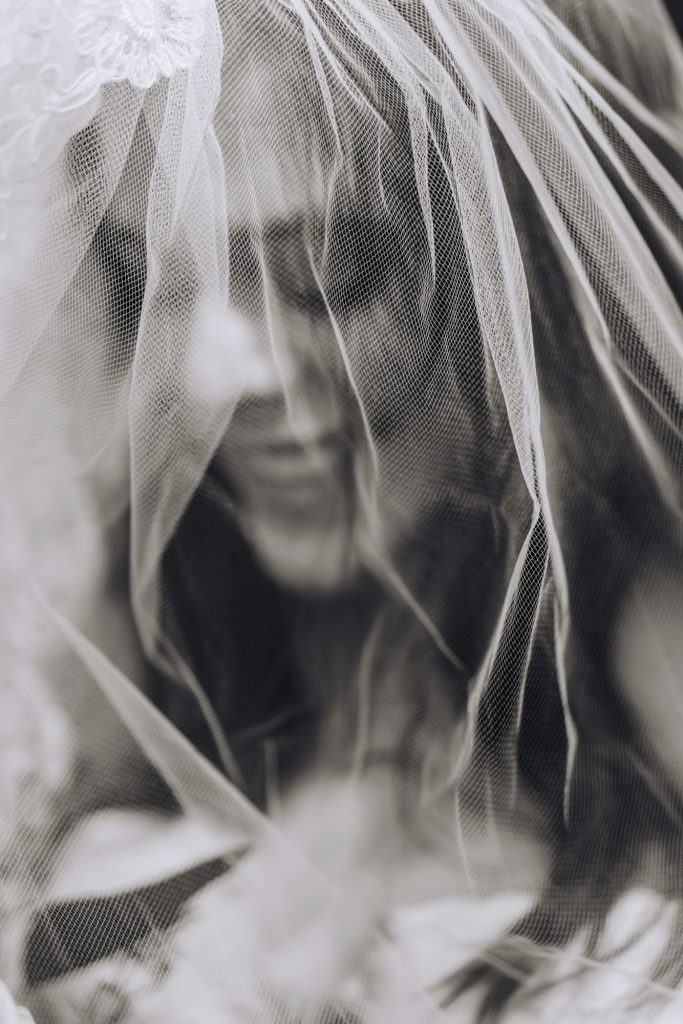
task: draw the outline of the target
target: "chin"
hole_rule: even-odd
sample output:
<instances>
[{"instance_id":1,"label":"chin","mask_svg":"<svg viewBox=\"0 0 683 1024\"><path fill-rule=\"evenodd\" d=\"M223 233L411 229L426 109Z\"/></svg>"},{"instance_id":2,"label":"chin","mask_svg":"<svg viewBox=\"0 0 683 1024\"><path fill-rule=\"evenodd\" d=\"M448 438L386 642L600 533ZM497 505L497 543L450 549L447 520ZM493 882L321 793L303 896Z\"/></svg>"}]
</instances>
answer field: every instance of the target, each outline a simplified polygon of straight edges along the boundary
<instances>
[{"instance_id":1,"label":"chin","mask_svg":"<svg viewBox=\"0 0 683 1024\"><path fill-rule=\"evenodd\" d=\"M275 523L259 521L249 523L247 537L261 565L272 579L282 587L298 593L316 595L333 595L351 587L360 574L360 559L348 524L331 524L310 529L304 518L299 530L281 528Z\"/></svg>"}]
</instances>

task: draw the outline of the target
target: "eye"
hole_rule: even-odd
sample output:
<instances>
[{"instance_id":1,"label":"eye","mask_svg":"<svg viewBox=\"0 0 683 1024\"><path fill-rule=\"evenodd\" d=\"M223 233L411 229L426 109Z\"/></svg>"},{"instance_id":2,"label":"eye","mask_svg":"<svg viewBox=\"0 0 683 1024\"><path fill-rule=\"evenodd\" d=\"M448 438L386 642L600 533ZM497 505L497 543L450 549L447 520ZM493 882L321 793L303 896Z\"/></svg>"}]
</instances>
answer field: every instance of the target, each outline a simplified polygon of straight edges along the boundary
<instances>
[{"instance_id":1,"label":"eye","mask_svg":"<svg viewBox=\"0 0 683 1024\"><path fill-rule=\"evenodd\" d=\"M322 317L327 315L326 302L313 266L309 243L302 218L296 217L289 221L277 221L270 224L264 235L264 253L269 283L275 287L282 301L291 308L312 317Z\"/></svg>"},{"instance_id":2,"label":"eye","mask_svg":"<svg viewBox=\"0 0 683 1024\"><path fill-rule=\"evenodd\" d=\"M200 286L198 271L191 255L183 246L178 244L162 254L159 280L154 292L153 300L158 316L185 316L193 308Z\"/></svg>"},{"instance_id":3,"label":"eye","mask_svg":"<svg viewBox=\"0 0 683 1024\"><path fill-rule=\"evenodd\" d=\"M126 334L136 330L140 315L146 282L146 257L144 239L139 233L105 217L98 229L94 240L95 250L107 276L111 293L111 301L121 330Z\"/></svg>"},{"instance_id":4,"label":"eye","mask_svg":"<svg viewBox=\"0 0 683 1024\"><path fill-rule=\"evenodd\" d=\"M262 268L249 231L245 228L231 230L230 237L229 288L231 301L237 309L252 309L258 303L262 288Z\"/></svg>"},{"instance_id":5,"label":"eye","mask_svg":"<svg viewBox=\"0 0 683 1024\"><path fill-rule=\"evenodd\" d=\"M329 294L333 305L339 304L340 310L351 311L359 309L384 292L388 279L400 256L395 237L389 226L378 220L368 217L351 216L338 219L332 229L328 261Z\"/></svg>"},{"instance_id":6,"label":"eye","mask_svg":"<svg viewBox=\"0 0 683 1024\"><path fill-rule=\"evenodd\" d=\"M281 286L280 291L285 302L291 307L312 317L318 318L328 315L328 307L322 292L317 288L304 291L290 290L283 290Z\"/></svg>"},{"instance_id":7,"label":"eye","mask_svg":"<svg viewBox=\"0 0 683 1024\"><path fill-rule=\"evenodd\" d=\"M351 311L359 309L369 304L371 300L381 294L384 290L388 274L388 267L366 265L358 267L352 275L341 282L332 292L335 301L339 303L341 309Z\"/></svg>"}]
</instances>

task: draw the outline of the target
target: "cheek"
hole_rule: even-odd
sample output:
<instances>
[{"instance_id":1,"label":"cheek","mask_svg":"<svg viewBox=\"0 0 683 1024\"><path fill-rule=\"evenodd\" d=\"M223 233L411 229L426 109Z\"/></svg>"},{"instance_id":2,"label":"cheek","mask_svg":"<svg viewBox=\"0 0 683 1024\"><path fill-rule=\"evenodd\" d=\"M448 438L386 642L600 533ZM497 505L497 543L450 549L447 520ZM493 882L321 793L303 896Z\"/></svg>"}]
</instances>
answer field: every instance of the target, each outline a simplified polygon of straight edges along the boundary
<instances>
[{"instance_id":1,"label":"cheek","mask_svg":"<svg viewBox=\"0 0 683 1024\"><path fill-rule=\"evenodd\" d=\"M233 309L227 311L204 304L198 312L196 329L189 355L188 376L192 392L203 400L213 404L224 403L231 409L244 396L268 393L277 386L275 369L260 320L248 316Z\"/></svg>"},{"instance_id":2,"label":"cheek","mask_svg":"<svg viewBox=\"0 0 683 1024\"><path fill-rule=\"evenodd\" d=\"M419 307L417 296L397 284L347 320L344 335L349 363L354 379L354 383L375 441L379 443L390 440L402 424L412 418L428 375L431 345L427 318Z\"/></svg>"}]
</instances>

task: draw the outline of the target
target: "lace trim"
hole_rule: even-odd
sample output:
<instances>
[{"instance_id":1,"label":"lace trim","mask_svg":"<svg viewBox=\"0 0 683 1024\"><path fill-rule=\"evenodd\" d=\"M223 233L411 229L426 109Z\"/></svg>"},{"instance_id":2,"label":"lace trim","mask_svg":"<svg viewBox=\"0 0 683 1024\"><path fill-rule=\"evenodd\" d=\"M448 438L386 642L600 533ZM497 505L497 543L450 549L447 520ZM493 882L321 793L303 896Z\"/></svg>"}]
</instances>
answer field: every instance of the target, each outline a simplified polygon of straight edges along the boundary
<instances>
[{"instance_id":1,"label":"lace trim","mask_svg":"<svg viewBox=\"0 0 683 1024\"><path fill-rule=\"evenodd\" d=\"M104 80L127 80L139 88L149 88L161 77L169 77L174 71L191 67L199 53L199 43L204 31L204 5L196 0L80 0L74 22L79 53L92 57L99 74Z\"/></svg>"},{"instance_id":2,"label":"lace trim","mask_svg":"<svg viewBox=\"0 0 683 1024\"><path fill-rule=\"evenodd\" d=\"M0 5L4 27L0 39L0 94L3 98L3 110L0 119L0 242L11 227L4 207L14 189L45 170L57 156L68 139L91 119L97 107L101 86L110 81L128 81L139 89L148 89L161 78L191 67L198 57L207 19L207 0L6 0Z\"/></svg>"}]
</instances>

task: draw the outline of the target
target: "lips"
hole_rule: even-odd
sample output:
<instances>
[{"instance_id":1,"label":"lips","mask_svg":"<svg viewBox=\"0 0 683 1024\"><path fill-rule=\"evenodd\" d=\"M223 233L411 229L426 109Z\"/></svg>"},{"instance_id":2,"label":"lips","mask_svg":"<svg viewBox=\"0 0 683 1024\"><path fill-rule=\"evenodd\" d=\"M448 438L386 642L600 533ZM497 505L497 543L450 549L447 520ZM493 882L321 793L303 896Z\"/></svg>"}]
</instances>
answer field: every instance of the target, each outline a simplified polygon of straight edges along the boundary
<instances>
[{"instance_id":1,"label":"lips","mask_svg":"<svg viewBox=\"0 0 683 1024\"><path fill-rule=\"evenodd\" d=\"M223 444L220 462L241 494L252 495L257 491L262 494L276 492L281 495L286 492L290 500L298 491L301 502L307 493L330 491L343 475L348 449L344 436L339 430L330 430L306 437L296 437L288 426L287 430L278 429L254 431L248 434L242 431L227 436Z\"/></svg>"},{"instance_id":2,"label":"lips","mask_svg":"<svg viewBox=\"0 0 683 1024\"><path fill-rule=\"evenodd\" d=\"M236 504L235 511L242 532L269 574L282 585L297 592L327 592L345 585L355 572L356 561L352 541L354 492L350 485L352 450L347 432L339 422L333 406L322 421L309 422L310 434L297 436L286 416L251 418L252 430L246 430L247 420L234 421L219 451L220 466L230 484Z\"/></svg>"},{"instance_id":3,"label":"lips","mask_svg":"<svg viewBox=\"0 0 683 1024\"><path fill-rule=\"evenodd\" d=\"M270 478L283 485L289 480L297 480L328 477L330 473L336 474L344 457L345 449L338 438L328 437L302 444L294 441L255 448L243 453L243 459L256 479Z\"/></svg>"}]
</instances>

